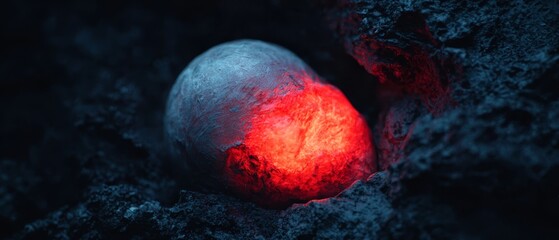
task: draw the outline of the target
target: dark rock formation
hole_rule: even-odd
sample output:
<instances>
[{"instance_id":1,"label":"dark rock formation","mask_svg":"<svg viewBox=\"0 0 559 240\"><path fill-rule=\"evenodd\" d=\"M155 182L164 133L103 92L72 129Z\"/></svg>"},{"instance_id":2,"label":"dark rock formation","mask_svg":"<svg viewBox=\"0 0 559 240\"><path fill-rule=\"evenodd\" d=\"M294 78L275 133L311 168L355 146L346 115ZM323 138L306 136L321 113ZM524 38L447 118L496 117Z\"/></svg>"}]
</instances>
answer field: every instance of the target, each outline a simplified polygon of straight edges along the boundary
<instances>
[{"instance_id":1,"label":"dark rock formation","mask_svg":"<svg viewBox=\"0 0 559 240\"><path fill-rule=\"evenodd\" d=\"M50 239L164 238L175 239L313 239L557 239L559 212L559 106L559 6L553 1L369 1L360 0L318 1L313 5L294 1L232 1L169 1L158 5L107 1L57 2L8 1L2 9L2 52L0 101L3 111L0 127L0 237ZM265 209L219 193L196 191L166 164L167 155L162 149L162 115L168 90L183 66L201 52L218 43L238 38L255 38L278 43L295 52L321 75L343 90L374 127L379 155L384 161L383 170L363 182L358 182L336 197L293 206L282 211ZM325 26L327 22L337 34L336 39Z\"/></svg>"}]
</instances>

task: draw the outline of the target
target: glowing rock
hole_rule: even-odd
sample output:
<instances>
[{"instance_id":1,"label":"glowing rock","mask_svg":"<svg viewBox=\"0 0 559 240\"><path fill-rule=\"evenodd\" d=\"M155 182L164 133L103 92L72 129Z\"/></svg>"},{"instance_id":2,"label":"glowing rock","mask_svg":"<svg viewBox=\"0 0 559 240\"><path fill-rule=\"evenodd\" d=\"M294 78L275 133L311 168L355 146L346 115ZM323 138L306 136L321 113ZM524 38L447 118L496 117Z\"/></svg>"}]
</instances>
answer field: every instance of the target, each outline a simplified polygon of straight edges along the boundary
<instances>
[{"instance_id":1,"label":"glowing rock","mask_svg":"<svg viewBox=\"0 0 559 240\"><path fill-rule=\"evenodd\" d=\"M366 122L337 88L324 82L299 58L287 50L275 45L253 40L242 40L222 44L212 48L198 57L181 73L172 89L168 100L165 121L167 136L172 141L178 156L186 162L188 171L203 172L209 180L216 182L233 193L266 206L277 207L318 198L334 196L356 180L365 179L376 170L374 149Z\"/></svg>"}]
</instances>

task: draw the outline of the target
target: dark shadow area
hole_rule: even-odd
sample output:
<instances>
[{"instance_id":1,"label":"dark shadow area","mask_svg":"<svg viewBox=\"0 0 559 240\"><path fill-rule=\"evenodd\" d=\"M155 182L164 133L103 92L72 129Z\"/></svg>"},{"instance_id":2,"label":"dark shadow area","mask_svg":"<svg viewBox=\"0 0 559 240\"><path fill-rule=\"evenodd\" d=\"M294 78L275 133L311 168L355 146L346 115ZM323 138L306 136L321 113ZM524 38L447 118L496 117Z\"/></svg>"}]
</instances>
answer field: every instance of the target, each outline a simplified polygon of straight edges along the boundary
<instances>
[{"instance_id":1,"label":"dark shadow area","mask_svg":"<svg viewBox=\"0 0 559 240\"><path fill-rule=\"evenodd\" d=\"M2 63L0 67L0 104L3 111L0 126L0 180L0 222L4 227L0 237L5 237L22 230L23 226L59 208L78 204L100 186L121 184L137 186L138 191L165 204L175 204L183 184L171 173L173 169L161 163L166 158L163 150L161 120L168 91L178 74L196 56L216 44L242 38L251 38L272 42L291 50L309 64L317 73L343 90L355 106L364 113L375 113L373 91L376 85L372 78L349 56L327 26L317 1L156 1L10 1L4 2L1 12Z\"/></svg>"}]
</instances>

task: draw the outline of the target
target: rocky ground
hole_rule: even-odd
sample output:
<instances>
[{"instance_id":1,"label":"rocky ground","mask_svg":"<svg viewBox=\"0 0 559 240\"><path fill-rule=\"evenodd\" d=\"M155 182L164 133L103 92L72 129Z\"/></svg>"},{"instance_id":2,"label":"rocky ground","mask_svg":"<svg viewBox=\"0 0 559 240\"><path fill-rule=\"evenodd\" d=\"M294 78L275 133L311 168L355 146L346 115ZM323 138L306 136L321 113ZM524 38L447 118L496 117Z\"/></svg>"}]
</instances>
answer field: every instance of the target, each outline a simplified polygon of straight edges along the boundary
<instances>
[{"instance_id":1,"label":"rocky ground","mask_svg":"<svg viewBox=\"0 0 559 240\"><path fill-rule=\"evenodd\" d=\"M3 110L0 127L0 238L22 239L314 239L557 239L559 231L559 83L559 4L549 0L521 1L381 1L353 0L305 1L167 1L159 4L104 1L35 1L7 1L2 10L2 63L0 67L0 103ZM239 38L253 38L277 43L296 53L323 77L339 87L366 117L373 129L383 170L334 197L296 205L284 210L265 209L223 194L193 188L184 179L184 173L174 171L163 146L162 117L167 94L177 75L194 57L215 44Z\"/></svg>"}]
</instances>

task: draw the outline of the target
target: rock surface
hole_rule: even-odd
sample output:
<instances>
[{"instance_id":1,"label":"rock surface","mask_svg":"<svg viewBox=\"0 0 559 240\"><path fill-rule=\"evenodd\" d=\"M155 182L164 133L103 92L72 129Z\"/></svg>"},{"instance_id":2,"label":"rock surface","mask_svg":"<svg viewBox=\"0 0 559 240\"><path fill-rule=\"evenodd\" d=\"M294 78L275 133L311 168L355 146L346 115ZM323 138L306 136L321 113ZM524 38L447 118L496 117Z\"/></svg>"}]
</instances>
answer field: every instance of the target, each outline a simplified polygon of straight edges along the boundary
<instances>
[{"instance_id":1,"label":"rock surface","mask_svg":"<svg viewBox=\"0 0 559 240\"><path fill-rule=\"evenodd\" d=\"M158 5L90 1L63 3L8 1L2 17L3 56L0 87L2 109L0 154L0 238L75 239L129 238L134 239L269 239L557 239L559 212L559 95L559 8L554 1L484 1L477 3L462 1L318 1L313 5L292 1L257 1L249 3L209 1L191 3L171 1ZM220 42L247 37L276 42L298 54L321 75L343 90L373 126L385 169L362 182L358 182L336 197L296 205L284 210L268 210L219 193L192 191L166 161L168 157L162 149L162 116L167 92L183 66L202 51ZM326 22L333 28L337 38L324 26Z\"/></svg>"}]
</instances>

